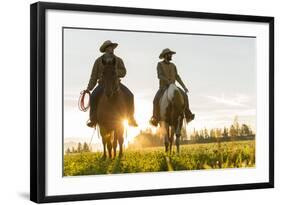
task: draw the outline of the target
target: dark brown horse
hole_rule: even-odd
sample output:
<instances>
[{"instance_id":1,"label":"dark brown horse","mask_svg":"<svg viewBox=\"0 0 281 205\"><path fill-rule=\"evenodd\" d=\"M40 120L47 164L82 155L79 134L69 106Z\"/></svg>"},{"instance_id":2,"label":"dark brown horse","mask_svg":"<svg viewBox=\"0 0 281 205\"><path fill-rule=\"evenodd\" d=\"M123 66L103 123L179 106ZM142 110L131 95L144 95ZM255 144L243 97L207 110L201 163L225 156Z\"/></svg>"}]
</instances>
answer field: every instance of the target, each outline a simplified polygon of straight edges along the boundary
<instances>
[{"instance_id":1,"label":"dark brown horse","mask_svg":"<svg viewBox=\"0 0 281 205\"><path fill-rule=\"evenodd\" d=\"M110 54L104 54L102 61L104 66L103 77L102 76L103 93L98 103L97 118L98 125L100 129L100 133L102 137L104 155L102 156L106 157L106 149L110 159L112 156L112 148L113 150L113 157L116 157L117 144L119 144L119 156L122 156L123 150L123 145L124 139L123 135L124 131L123 121L127 116L127 110L124 95L120 87L120 80L118 77L115 67L115 59L114 55Z\"/></svg>"}]
</instances>

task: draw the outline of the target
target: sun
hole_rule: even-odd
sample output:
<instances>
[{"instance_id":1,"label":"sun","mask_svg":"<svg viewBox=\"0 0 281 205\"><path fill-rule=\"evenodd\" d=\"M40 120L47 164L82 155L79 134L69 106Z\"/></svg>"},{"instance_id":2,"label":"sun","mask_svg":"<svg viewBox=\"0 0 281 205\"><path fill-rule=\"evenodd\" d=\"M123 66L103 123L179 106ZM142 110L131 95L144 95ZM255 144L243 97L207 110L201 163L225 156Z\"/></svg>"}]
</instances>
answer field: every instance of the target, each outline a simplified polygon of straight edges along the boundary
<instances>
[{"instance_id":1,"label":"sun","mask_svg":"<svg viewBox=\"0 0 281 205\"><path fill-rule=\"evenodd\" d=\"M133 142L135 137L142 131L140 130L145 130L148 128L152 128L150 124L149 125L149 120L151 116L152 112L152 103L149 101L145 100L141 98L136 97L135 102L135 111L134 115L138 125L137 127L133 127L128 124L128 120L127 119L123 119L124 133L124 143L125 147L129 145L128 144Z\"/></svg>"},{"instance_id":2,"label":"sun","mask_svg":"<svg viewBox=\"0 0 281 205\"><path fill-rule=\"evenodd\" d=\"M129 127L128 122L128 120L127 119L123 119L123 123L124 129L127 129Z\"/></svg>"}]
</instances>

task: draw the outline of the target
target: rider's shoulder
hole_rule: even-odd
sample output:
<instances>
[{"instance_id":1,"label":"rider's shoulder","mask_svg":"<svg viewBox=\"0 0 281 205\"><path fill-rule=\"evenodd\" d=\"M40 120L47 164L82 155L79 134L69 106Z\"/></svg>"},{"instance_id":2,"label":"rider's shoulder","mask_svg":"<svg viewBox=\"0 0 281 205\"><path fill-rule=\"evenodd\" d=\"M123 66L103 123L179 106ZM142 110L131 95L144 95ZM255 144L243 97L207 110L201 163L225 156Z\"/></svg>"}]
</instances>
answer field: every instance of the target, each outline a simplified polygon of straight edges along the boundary
<instances>
[{"instance_id":1,"label":"rider's shoulder","mask_svg":"<svg viewBox=\"0 0 281 205\"><path fill-rule=\"evenodd\" d=\"M99 56L95 61L97 61L95 62L102 61L102 59L103 55Z\"/></svg>"},{"instance_id":2,"label":"rider's shoulder","mask_svg":"<svg viewBox=\"0 0 281 205\"><path fill-rule=\"evenodd\" d=\"M176 65L172 62L169 63L173 66L176 67Z\"/></svg>"},{"instance_id":3,"label":"rider's shoulder","mask_svg":"<svg viewBox=\"0 0 281 205\"><path fill-rule=\"evenodd\" d=\"M160 62L159 60L158 65L167 65L167 63L163 60L161 61ZM169 62L168 64L176 67L176 66L173 62Z\"/></svg>"},{"instance_id":4,"label":"rider's shoulder","mask_svg":"<svg viewBox=\"0 0 281 205\"><path fill-rule=\"evenodd\" d=\"M121 57L114 55L117 61L123 61Z\"/></svg>"}]
</instances>

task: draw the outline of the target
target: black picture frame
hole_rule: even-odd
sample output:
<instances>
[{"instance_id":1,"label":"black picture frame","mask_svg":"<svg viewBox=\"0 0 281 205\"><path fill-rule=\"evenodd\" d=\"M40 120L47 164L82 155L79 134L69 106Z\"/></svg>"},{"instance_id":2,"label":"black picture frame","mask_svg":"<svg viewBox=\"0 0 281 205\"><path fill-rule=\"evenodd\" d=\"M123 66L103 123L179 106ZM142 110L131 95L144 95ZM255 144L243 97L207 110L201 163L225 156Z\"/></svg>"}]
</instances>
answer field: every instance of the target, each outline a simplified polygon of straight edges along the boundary
<instances>
[{"instance_id":1,"label":"black picture frame","mask_svg":"<svg viewBox=\"0 0 281 205\"><path fill-rule=\"evenodd\" d=\"M196 12L151 9L141 8L116 7L92 5L73 4L57 3L40 2L30 5L30 200L39 203L84 200L91 200L115 198L148 196L208 192L252 189L269 188L274 188L274 17L240 15ZM152 190L146 190L99 193L66 195L46 196L45 184L46 168L45 163L46 153L46 130L45 126L46 108L46 92L45 94L46 84L45 78L46 70L45 65L46 61L45 56L45 38L46 32L45 28L46 22L46 9L74 11L98 12L103 13L112 13L138 15L145 15L165 17L172 17L206 19L226 20L233 21L262 22L269 25L269 111L269 181L261 183L238 184L229 185L209 186L186 188L175 188Z\"/></svg>"}]
</instances>

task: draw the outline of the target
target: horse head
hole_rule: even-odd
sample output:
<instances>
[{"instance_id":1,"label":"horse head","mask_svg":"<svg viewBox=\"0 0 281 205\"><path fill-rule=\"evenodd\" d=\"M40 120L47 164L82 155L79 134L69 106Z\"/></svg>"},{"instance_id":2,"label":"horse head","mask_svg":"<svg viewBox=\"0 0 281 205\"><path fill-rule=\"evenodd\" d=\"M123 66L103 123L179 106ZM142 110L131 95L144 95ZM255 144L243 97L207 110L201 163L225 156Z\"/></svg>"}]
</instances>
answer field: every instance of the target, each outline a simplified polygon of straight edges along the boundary
<instances>
[{"instance_id":1,"label":"horse head","mask_svg":"<svg viewBox=\"0 0 281 205\"><path fill-rule=\"evenodd\" d=\"M103 83L105 94L108 98L111 98L118 92L119 88L119 80L115 66L116 66L116 59L114 55L112 54L104 54L102 57L102 63L104 67L103 74Z\"/></svg>"}]
</instances>

